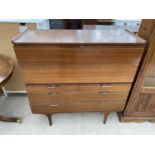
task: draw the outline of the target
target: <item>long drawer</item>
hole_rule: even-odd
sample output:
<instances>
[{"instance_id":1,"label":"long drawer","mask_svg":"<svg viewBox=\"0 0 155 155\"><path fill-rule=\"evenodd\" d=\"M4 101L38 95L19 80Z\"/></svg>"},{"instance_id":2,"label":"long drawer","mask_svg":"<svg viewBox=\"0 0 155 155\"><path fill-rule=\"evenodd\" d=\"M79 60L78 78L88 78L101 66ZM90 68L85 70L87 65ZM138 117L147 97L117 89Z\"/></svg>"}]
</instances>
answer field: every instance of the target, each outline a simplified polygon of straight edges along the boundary
<instances>
[{"instance_id":1,"label":"long drawer","mask_svg":"<svg viewBox=\"0 0 155 155\"><path fill-rule=\"evenodd\" d=\"M27 88L28 93L62 93L67 93L84 92L91 92L89 93L98 92L106 91L113 92L125 92L130 90L131 85L130 83L126 84L115 84L107 83L104 83L100 84L57 84L35 85L26 85L26 90Z\"/></svg>"},{"instance_id":2,"label":"long drawer","mask_svg":"<svg viewBox=\"0 0 155 155\"><path fill-rule=\"evenodd\" d=\"M96 93L79 93L81 92L77 93L67 94L56 93L42 94L30 94L29 92L28 96L31 103L32 104L44 103L48 103L54 101L95 101L112 100L126 100L128 95L128 92L110 92L104 91L106 92Z\"/></svg>"},{"instance_id":3,"label":"long drawer","mask_svg":"<svg viewBox=\"0 0 155 155\"><path fill-rule=\"evenodd\" d=\"M46 113L69 112L75 112L92 111L103 111L101 112L108 111L122 111L125 105L125 101L111 101L107 100L109 101L102 101L96 102L90 101L68 102L58 102L44 103L40 103L37 105L31 105L32 112L35 113Z\"/></svg>"}]
</instances>

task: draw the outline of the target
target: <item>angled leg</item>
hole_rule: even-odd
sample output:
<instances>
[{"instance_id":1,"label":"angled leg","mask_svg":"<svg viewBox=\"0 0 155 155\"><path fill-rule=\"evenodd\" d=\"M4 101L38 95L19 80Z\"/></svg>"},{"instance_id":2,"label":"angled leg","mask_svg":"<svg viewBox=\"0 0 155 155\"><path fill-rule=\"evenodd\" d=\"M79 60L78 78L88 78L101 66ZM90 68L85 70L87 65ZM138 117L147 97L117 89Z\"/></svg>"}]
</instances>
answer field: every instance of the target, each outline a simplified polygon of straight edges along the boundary
<instances>
[{"instance_id":1,"label":"angled leg","mask_svg":"<svg viewBox=\"0 0 155 155\"><path fill-rule=\"evenodd\" d=\"M8 117L0 115L0 121L9 122L19 122L19 123L23 121L19 118L15 117Z\"/></svg>"},{"instance_id":2,"label":"angled leg","mask_svg":"<svg viewBox=\"0 0 155 155\"><path fill-rule=\"evenodd\" d=\"M53 114L49 115L46 114L47 117L49 122L49 125L52 126L52 117L51 119L52 115Z\"/></svg>"},{"instance_id":3,"label":"angled leg","mask_svg":"<svg viewBox=\"0 0 155 155\"><path fill-rule=\"evenodd\" d=\"M104 112L104 119L103 123L106 124L107 120L108 117L110 113L108 112Z\"/></svg>"}]
</instances>

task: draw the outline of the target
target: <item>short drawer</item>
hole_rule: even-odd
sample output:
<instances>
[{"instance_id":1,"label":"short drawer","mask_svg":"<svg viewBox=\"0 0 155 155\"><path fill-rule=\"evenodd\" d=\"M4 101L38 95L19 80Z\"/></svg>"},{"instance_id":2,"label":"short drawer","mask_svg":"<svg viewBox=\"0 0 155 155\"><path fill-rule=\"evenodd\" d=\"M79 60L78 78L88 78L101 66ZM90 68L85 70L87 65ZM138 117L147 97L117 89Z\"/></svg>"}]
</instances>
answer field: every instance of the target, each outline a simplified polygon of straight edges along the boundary
<instances>
[{"instance_id":1,"label":"short drawer","mask_svg":"<svg viewBox=\"0 0 155 155\"><path fill-rule=\"evenodd\" d=\"M125 105L125 101L114 101L108 100L110 101L102 101L98 102L88 101L68 102L51 102L44 104L46 103L41 103L37 105L31 105L32 112L35 113L46 113L69 112L76 112L93 111L103 111L101 112L108 111L113 111L117 112L118 111L122 111Z\"/></svg>"},{"instance_id":2,"label":"short drawer","mask_svg":"<svg viewBox=\"0 0 155 155\"><path fill-rule=\"evenodd\" d=\"M42 85L40 84L37 85L35 84L33 85L26 85L26 89L28 93L53 93L51 92L56 93L68 93L75 92L79 91L79 85L77 84L45 84L47 85L43 84Z\"/></svg>"},{"instance_id":3,"label":"short drawer","mask_svg":"<svg viewBox=\"0 0 155 155\"><path fill-rule=\"evenodd\" d=\"M86 92L84 91L89 92L96 92L107 91L114 92L112 91L117 92L122 92L126 91L128 92L130 90L131 86L130 82L129 84L115 84L107 83L103 83L101 84L80 84L80 91L82 92Z\"/></svg>"},{"instance_id":4,"label":"short drawer","mask_svg":"<svg viewBox=\"0 0 155 155\"><path fill-rule=\"evenodd\" d=\"M28 96L31 104L35 104L37 105L39 103L48 103L54 101L85 101L95 101L112 100L126 100L128 96L128 92L115 92L101 91L103 92L95 93L79 93L65 94L57 93L41 94L42 93L34 94L30 94L29 92Z\"/></svg>"}]
</instances>

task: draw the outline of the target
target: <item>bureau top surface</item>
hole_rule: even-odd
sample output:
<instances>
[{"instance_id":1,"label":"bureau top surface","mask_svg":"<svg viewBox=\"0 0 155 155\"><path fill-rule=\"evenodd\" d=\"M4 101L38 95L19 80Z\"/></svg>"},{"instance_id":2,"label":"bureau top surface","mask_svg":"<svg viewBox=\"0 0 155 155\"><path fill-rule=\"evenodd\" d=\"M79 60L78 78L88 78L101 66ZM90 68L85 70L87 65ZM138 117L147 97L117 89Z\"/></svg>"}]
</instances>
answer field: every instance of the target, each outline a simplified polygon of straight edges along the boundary
<instances>
[{"instance_id":1,"label":"bureau top surface","mask_svg":"<svg viewBox=\"0 0 155 155\"><path fill-rule=\"evenodd\" d=\"M131 33L124 29L120 29L114 28L113 29L105 30L27 30L17 36L12 40L13 44L130 44L144 44L145 42L145 40Z\"/></svg>"}]
</instances>

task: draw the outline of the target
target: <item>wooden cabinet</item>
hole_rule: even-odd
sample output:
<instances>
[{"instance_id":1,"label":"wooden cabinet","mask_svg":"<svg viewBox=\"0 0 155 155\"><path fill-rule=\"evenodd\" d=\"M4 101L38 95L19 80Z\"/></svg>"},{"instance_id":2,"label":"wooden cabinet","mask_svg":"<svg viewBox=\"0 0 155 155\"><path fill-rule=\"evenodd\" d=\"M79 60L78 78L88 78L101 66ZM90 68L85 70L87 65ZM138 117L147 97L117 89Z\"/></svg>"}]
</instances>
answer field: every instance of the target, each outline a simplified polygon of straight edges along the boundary
<instances>
[{"instance_id":1,"label":"wooden cabinet","mask_svg":"<svg viewBox=\"0 0 155 155\"><path fill-rule=\"evenodd\" d=\"M155 121L155 20L142 20L142 24L140 30L139 35L146 39L147 41L146 45L139 70L137 74L133 88L126 107L123 113L122 114L121 120L124 121Z\"/></svg>"},{"instance_id":2,"label":"wooden cabinet","mask_svg":"<svg viewBox=\"0 0 155 155\"><path fill-rule=\"evenodd\" d=\"M148 120L155 121L155 78L154 73L155 65L154 67L155 53L155 33L153 36L152 42L147 54L149 54L150 55L146 55L144 62L141 69L134 87L128 102L127 107L124 112L124 114L122 117L122 121L143 121Z\"/></svg>"},{"instance_id":3,"label":"wooden cabinet","mask_svg":"<svg viewBox=\"0 0 155 155\"><path fill-rule=\"evenodd\" d=\"M140 61L144 49L145 41L142 39L124 30L106 32L108 31L60 30L56 30L32 31L28 30L13 40L14 47L21 69L26 86L31 108L33 113L41 113L47 115L51 125L51 115L55 113L66 112L100 111L105 112L106 116L104 122L106 122L107 114L111 112L117 112L123 110Z\"/></svg>"}]
</instances>

